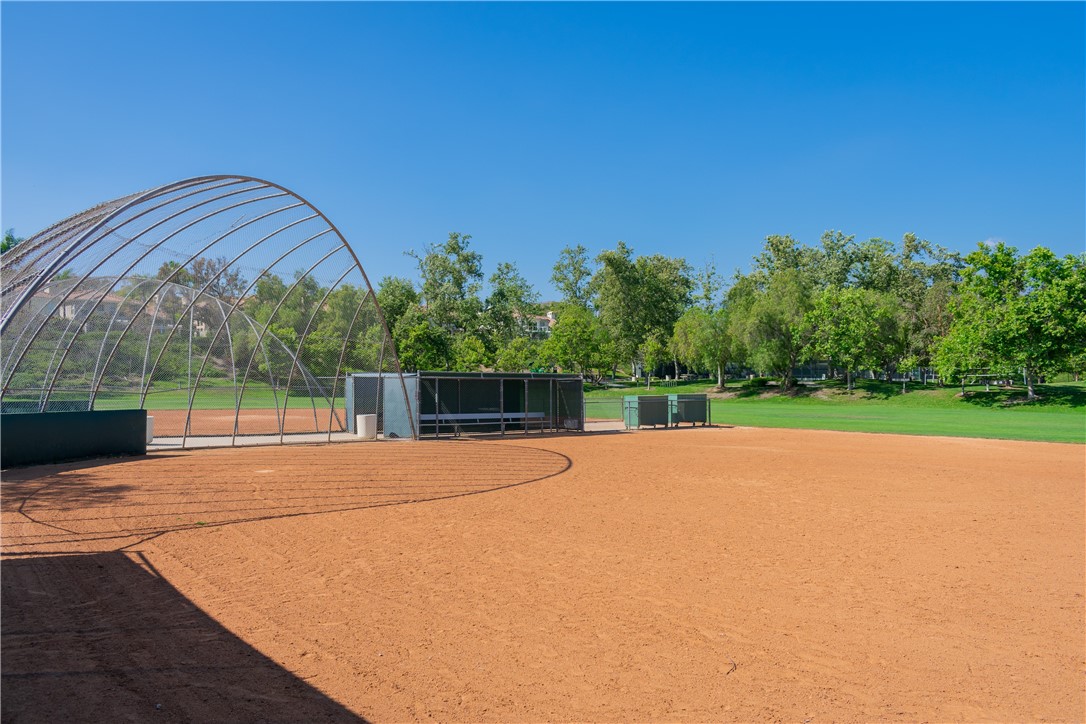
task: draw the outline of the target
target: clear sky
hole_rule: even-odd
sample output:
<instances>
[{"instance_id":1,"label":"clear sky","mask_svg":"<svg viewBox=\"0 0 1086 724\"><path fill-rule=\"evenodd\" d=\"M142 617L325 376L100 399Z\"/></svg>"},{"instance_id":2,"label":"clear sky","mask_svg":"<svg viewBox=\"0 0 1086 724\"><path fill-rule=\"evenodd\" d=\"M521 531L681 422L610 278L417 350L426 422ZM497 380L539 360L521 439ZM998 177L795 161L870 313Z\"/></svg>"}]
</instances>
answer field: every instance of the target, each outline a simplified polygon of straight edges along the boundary
<instances>
[{"instance_id":1,"label":"clear sky","mask_svg":"<svg viewBox=\"0 0 1086 724\"><path fill-rule=\"evenodd\" d=\"M962 252L992 238L1026 249L1042 244L1061 254L1083 252L1086 221L1086 9L1084 3L694 3L686 4L468 3L1 3L2 42L2 225L24 236L96 203L186 177L218 173L258 176L283 185L309 199L344 231L374 283L387 274L414 276L413 262L402 252L444 240L450 230L471 234L489 275L499 261L515 261L544 299L553 298L550 270L562 246L582 243L594 254L623 240L638 253L683 256L696 266L712 257L722 272L746 268L767 234L790 234L810 245L827 229L897 240L907 231Z\"/></svg>"}]
</instances>

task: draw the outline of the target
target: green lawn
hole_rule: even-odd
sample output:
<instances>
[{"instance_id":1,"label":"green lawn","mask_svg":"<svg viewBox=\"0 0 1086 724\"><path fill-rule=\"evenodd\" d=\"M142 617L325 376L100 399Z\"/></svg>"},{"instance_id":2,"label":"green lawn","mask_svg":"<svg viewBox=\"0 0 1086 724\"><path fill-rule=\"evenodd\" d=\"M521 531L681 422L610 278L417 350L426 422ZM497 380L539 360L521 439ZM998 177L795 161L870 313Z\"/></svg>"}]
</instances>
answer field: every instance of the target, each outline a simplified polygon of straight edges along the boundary
<instances>
[{"instance_id":1,"label":"green lawn","mask_svg":"<svg viewBox=\"0 0 1086 724\"><path fill-rule=\"evenodd\" d=\"M281 389L275 393L267 383L250 383L246 388L242 403L242 409L273 409L284 405L284 393ZM218 387L202 387L198 390L193 405L194 409L232 409L237 405L233 385ZM149 411L187 409L189 405L189 389L161 389L152 391L147 397L144 407ZM139 407L139 395L134 393L110 393L100 393L95 402L95 410L124 409ZM295 389L290 395L287 404L289 408L311 408L315 401ZM342 408L344 403L341 384L335 406ZM316 399L317 407L327 407L327 399L321 396Z\"/></svg>"},{"instance_id":2,"label":"green lawn","mask_svg":"<svg viewBox=\"0 0 1086 724\"><path fill-rule=\"evenodd\" d=\"M837 383L803 386L794 395L779 395L774 388L751 389L738 382L726 386L732 397L712 401L712 417L714 424L973 437L1079 443L1086 443L1086 382L1037 386L1041 401L1022 403L1023 388L985 390L983 386L967 388L967 398L960 398L960 389L915 385L903 396L900 385L864 381L850 394ZM706 392L713 386L706 381L664 387L592 390L586 396L586 408L591 418L620 419L622 395Z\"/></svg>"}]
</instances>

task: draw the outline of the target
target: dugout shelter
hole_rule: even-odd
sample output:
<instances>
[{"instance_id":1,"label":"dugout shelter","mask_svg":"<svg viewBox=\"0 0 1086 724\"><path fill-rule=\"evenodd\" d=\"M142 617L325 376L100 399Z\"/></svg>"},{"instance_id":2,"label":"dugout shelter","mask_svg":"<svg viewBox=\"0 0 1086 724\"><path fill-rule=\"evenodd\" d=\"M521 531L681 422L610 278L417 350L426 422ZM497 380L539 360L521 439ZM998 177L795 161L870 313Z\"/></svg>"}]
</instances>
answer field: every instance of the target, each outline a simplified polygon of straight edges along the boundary
<instances>
[{"instance_id":1,"label":"dugout shelter","mask_svg":"<svg viewBox=\"0 0 1086 724\"><path fill-rule=\"evenodd\" d=\"M388 438L423 437L485 433L541 432L567 430L584 431L584 406L583 379L582 375L532 373L423 371L401 376L406 395L402 394L400 377L377 373L350 374L346 382L348 414L348 424L353 424L355 409L377 409L378 431Z\"/></svg>"}]
</instances>

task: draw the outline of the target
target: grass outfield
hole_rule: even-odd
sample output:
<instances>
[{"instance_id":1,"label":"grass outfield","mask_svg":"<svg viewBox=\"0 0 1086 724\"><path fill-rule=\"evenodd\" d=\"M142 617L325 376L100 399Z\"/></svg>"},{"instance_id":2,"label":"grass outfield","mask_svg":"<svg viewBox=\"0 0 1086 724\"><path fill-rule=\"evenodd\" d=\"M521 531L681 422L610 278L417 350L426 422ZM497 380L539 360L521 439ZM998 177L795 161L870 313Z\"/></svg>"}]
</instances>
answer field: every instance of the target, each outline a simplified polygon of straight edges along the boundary
<instances>
[{"instance_id":1,"label":"grass outfield","mask_svg":"<svg viewBox=\"0 0 1086 724\"><path fill-rule=\"evenodd\" d=\"M751 389L740 383L728 384L725 398L712 400L713 423L753 426L1024 440L1073 443L1086 443L1086 382L1037 386L1041 400L1031 403L1021 402L1023 388L985 390L983 386L967 387L968 397L962 400L959 388L912 387L907 394L901 394L900 385L863 381L850 394L838 383L803 387L794 394L784 396L771 389ZM714 386L706 381L663 387L614 388L589 392L586 397L589 418L618 419L622 416L621 397L627 394L660 394L709 392Z\"/></svg>"},{"instance_id":2,"label":"grass outfield","mask_svg":"<svg viewBox=\"0 0 1086 724\"><path fill-rule=\"evenodd\" d=\"M266 383L248 384L242 401L242 409L273 409L283 407L285 394L283 390L273 391ZM236 402L234 386L202 387L198 390L193 405L193 409L204 410L234 409ZM188 410L190 390L186 389L153 390L147 397L144 407L148 410ZM123 393L102 393L95 400L95 410L127 409L139 406L139 395ZM289 409L312 407L315 400L295 389L286 400ZM345 405L341 384L334 404L341 409ZM316 406L326 408L328 404L327 398L316 397Z\"/></svg>"}]
</instances>

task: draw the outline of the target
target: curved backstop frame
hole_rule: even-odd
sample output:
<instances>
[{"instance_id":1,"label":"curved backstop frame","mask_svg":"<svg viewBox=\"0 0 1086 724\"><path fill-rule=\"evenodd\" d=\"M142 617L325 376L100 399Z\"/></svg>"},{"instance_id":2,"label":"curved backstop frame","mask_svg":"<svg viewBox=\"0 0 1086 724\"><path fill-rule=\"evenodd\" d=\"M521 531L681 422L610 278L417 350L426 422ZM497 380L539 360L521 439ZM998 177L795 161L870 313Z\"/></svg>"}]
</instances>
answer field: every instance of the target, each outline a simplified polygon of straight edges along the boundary
<instances>
[{"instance_id":1,"label":"curved backstop frame","mask_svg":"<svg viewBox=\"0 0 1086 724\"><path fill-rule=\"evenodd\" d=\"M155 417L155 434L187 447L191 438L223 437L219 444L239 445L239 438L264 435L285 443L290 435L332 435L348 431L343 398L345 374L359 372L394 374L407 400L395 349L373 288L354 251L332 222L302 197L276 184L251 177L218 175L189 179L100 204L34 235L0 257L0 410L6 413L143 408Z\"/></svg>"}]
</instances>

